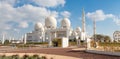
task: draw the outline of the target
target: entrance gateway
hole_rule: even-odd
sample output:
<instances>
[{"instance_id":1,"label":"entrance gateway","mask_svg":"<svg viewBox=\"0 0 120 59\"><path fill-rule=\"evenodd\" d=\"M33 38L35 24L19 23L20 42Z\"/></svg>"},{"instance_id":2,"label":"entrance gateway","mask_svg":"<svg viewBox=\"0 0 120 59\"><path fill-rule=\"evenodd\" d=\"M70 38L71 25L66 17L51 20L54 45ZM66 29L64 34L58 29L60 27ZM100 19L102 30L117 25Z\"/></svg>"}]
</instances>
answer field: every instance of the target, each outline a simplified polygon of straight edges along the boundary
<instances>
[{"instance_id":1,"label":"entrance gateway","mask_svg":"<svg viewBox=\"0 0 120 59\"><path fill-rule=\"evenodd\" d=\"M49 30L49 40L50 38L49 42L49 46L60 47L64 47L62 48L67 47L69 46L69 36L68 38L69 32L68 34L69 30L70 29L57 29L53 30Z\"/></svg>"},{"instance_id":2,"label":"entrance gateway","mask_svg":"<svg viewBox=\"0 0 120 59\"><path fill-rule=\"evenodd\" d=\"M62 37L64 38L56 38L52 40L52 46L57 47L64 47L62 48L67 47L69 46L69 42L68 38Z\"/></svg>"}]
</instances>

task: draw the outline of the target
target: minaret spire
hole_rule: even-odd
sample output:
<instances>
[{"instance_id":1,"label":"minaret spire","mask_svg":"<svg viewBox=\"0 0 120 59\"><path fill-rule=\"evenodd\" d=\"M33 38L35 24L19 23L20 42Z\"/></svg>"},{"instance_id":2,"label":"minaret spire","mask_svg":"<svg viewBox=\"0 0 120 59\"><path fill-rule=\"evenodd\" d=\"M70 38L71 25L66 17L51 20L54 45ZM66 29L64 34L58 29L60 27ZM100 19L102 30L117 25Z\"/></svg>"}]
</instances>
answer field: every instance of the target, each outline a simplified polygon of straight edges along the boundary
<instances>
[{"instance_id":1,"label":"minaret spire","mask_svg":"<svg viewBox=\"0 0 120 59\"><path fill-rule=\"evenodd\" d=\"M94 25L93 29L94 39L96 42L96 20L94 18L93 23L93 27Z\"/></svg>"},{"instance_id":2,"label":"minaret spire","mask_svg":"<svg viewBox=\"0 0 120 59\"><path fill-rule=\"evenodd\" d=\"M83 7L82 14L82 29L81 36L81 40L86 40L86 35L85 22L85 14L84 9Z\"/></svg>"},{"instance_id":3,"label":"minaret spire","mask_svg":"<svg viewBox=\"0 0 120 59\"><path fill-rule=\"evenodd\" d=\"M4 44L5 40L5 35L3 33L2 40L2 44Z\"/></svg>"},{"instance_id":4,"label":"minaret spire","mask_svg":"<svg viewBox=\"0 0 120 59\"><path fill-rule=\"evenodd\" d=\"M82 32L83 32L87 31L85 29L85 16L84 7L82 10Z\"/></svg>"}]
</instances>

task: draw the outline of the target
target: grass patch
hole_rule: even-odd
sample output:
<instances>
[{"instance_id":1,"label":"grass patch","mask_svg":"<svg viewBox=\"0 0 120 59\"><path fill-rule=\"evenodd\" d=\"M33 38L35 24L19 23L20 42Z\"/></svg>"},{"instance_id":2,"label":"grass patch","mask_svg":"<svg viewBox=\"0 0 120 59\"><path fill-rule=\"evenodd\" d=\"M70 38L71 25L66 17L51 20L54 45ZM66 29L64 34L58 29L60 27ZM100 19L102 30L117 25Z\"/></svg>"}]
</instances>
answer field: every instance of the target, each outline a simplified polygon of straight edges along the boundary
<instances>
[{"instance_id":1,"label":"grass patch","mask_svg":"<svg viewBox=\"0 0 120 59\"><path fill-rule=\"evenodd\" d=\"M71 46L73 46L77 45L77 42L71 41L73 42L69 42L70 47Z\"/></svg>"},{"instance_id":2,"label":"grass patch","mask_svg":"<svg viewBox=\"0 0 120 59\"><path fill-rule=\"evenodd\" d=\"M120 43L99 43L100 46L109 46L120 47Z\"/></svg>"}]
</instances>

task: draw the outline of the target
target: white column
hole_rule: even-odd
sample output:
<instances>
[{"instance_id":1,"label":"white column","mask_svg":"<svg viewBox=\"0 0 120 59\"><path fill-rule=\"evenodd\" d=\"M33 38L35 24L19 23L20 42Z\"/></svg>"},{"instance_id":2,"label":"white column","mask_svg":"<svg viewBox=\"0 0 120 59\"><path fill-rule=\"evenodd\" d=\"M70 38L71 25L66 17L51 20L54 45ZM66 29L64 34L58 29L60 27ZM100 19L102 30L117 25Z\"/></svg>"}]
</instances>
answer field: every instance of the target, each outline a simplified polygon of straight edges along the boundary
<instances>
[{"instance_id":1,"label":"white column","mask_svg":"<svg viewBox=\"0 0 120 59\"><path fill-rule=\"evenodd\" d=\"M85 32L81 32L81 40L86 40L86 36Z\"/></svg>"},{"instance_id":2,"label":"white column","mask_svg":"<svg viewBox=\"0 0 120 59\"><path fill-rule=\"evenodd\" d=\"M90 49L92 47L90 45L91 39L87 38L87 49Z\"/></svg>"},{"instance_id":3,"label":"white column","mask_svg":"<svg viewBox=\"0 0 120 59\"><path fill-rule=\"evenodd\" d=\"M51 34L49 31L49 39L48 37L49 41L49 46L52 46Z\"/></svg>"},{"instance_id":4,"label":"white column","mask_svg":"<svg viewBox=\"0 0 120 59\"><path fill-rule=\"evenodd\" d=\"M26 44L27 36L25 33L24 40L24 44Z\"/></svg>"},{"instance_id":5,"label":"white column","mask_svg":"<svg viewBox=\"0 0 120 59\"><path fill-rule=\"evenodd\" d=\"M76 35L77 44L79 47L79 42L78 37L80 37Z\"/></svg>"},{"instance_id":6,"label":"white column","mask_svg":"<svg viewBox=\"0 0 120 59\"><path fill-rule=\"evenodd\" d=\"M42 41L45 42L45 34L46 33L42 32Z\"/></svg>"},{"instance_id":7,"label":"white column","mask_svg":"<svg viewBox=\"0 0 120 59\"><path fill-rule=\"evenodd\" d=\"M66 35L68 39L69 37L69 30L67 28Z\"/></svg>"},{"instance_id":8,"label":"white column","mask_svg":"<svg viewBox=\"0 0 120 59\"><path fill-rule=\"evenodd\" d=\"M24 42L24 36L22 36L21 39L22 42Z\"/></svg>"},{"instance_id":9,"label":"white column","mask_svg":"<svg viewBox=\"0 0 120 59\"><path fill-rule=\"evenodd\" d=\"M56 32L54 33L55 35L55 39L57 37Z\"/></svg>"},{"instance_id":10,"label":"white column","mask_svg":"<svg viewBox=\"0 0 120 59\"><path fill-rule=\"evenodd\" d=\"M4 34L3 33L2 44L4 44L5 40Z\"/></svg>"},{"instance_id":11,"label":"white column","mask_svg":"<svg viewBox=\"0 0 120 59\"><path fill-rule=\"evenodd\" d=\"M95 37L96 31L96 20L94 18L93 23L94 24L93 31L94 39L96 42L96 35Z\"/></svg>"},{"instance_id":12,"label":"white column","mask_svg":"<svg viewBox=\"0 0 120 59\"><path fill-rule=\"evenodd\" d=\"M43 37L44 41L47 42L48 42L46 37L46 33L45 35L46 32L44 32Z\"/></svg>"},{"instance_id":13,"label":"white column","mask_svg":"<svg viewBox=\"0 0 120 59\"><path fill-rule=\"evenodd\" d=\"M83 8L82 13L82 29L81 36L81 40L86 40L86 33L85 20L85 13Z\"/></svg>"}]
</instances>

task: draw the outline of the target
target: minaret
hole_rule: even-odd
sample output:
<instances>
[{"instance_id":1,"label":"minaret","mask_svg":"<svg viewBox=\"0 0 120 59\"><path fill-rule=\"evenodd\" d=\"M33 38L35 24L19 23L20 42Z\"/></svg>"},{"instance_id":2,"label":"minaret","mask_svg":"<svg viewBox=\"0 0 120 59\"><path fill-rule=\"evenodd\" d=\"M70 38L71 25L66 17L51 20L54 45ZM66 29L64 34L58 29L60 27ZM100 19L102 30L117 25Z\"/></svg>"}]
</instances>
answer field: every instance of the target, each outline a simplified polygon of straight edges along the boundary
<instances>
[{"instance_id":1,"label":"minaret","mask_svg":"<svg viewBox=\"0 0 120 59\"><path fill-rule=\"evenodd\" d=\"M4 34L3 33L2 44L4 44L5 40Z\"/></svg>"},{"instance_id":2,"label":"minaret","mask_svg":"<svg viewBox=\"0 0 120 59\"><path fill-rule=\"evenodd\" d=\"M27 34L25 34L24 39L24 44L26 44L27 36Z\"/></svg>"},{"instance_id":3,"label":"minaret","mask_svg":"<svg viewBox=\"0 0 120 59\"><path fill-rule=\"evenodd\" d=\"M85 29L85 14L84 9L83 7L82 14L82 32L83 32L87 31Z\"/></svg>"},{"instance_id":4,"label":"minaret","mask_svg":"<svg viewBox=\"0 0 120 59\"><path fill-rule=\"evenodd\" d=\"M86 34L85 21L85 13L83 8L82 13L82 29L81 36L81 40L86 40Z\"/></svg>"},{"instance_id":5,"label":"minaret","mask_svg":"<svg viewBox=\"0 0 120 59\"><path fill-rule=\"evenodd\" d=\"M93 23L93 27L94 25L93 30L94 39L96 42L96 35L95 37L96 31L96 20L94 18Z\"/></svg>"},{"instance_id":6,"label":"minaret","mask_svg":"<svg viewBox=\"0 0 120 59\"><path fill-rule=\"evenodd\" d=\"M21 41L24 42L24 36L22 34Z\"/></svg>"}]
</instances>

